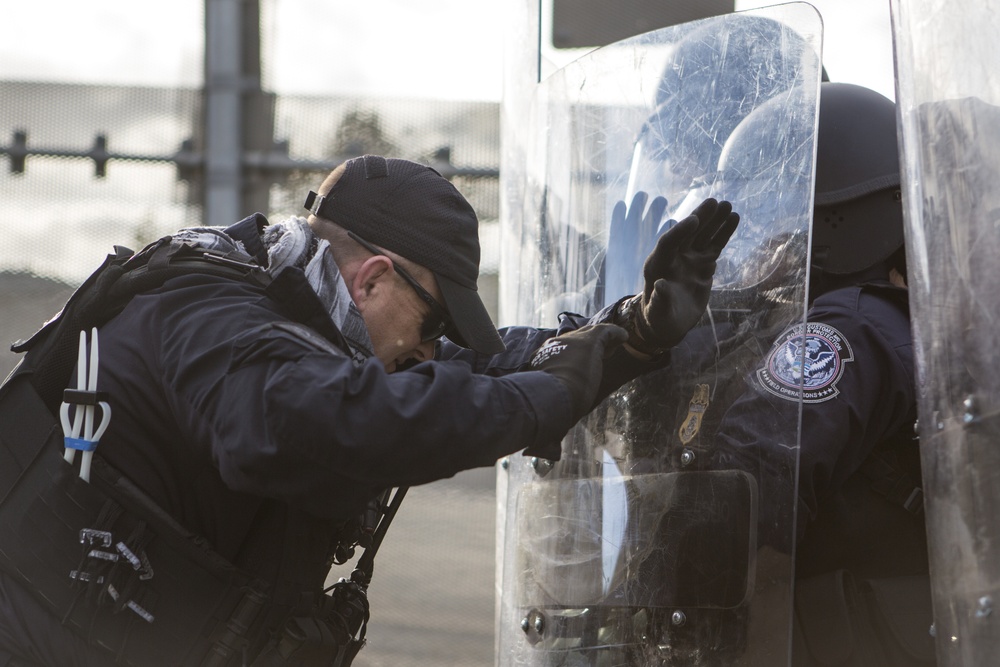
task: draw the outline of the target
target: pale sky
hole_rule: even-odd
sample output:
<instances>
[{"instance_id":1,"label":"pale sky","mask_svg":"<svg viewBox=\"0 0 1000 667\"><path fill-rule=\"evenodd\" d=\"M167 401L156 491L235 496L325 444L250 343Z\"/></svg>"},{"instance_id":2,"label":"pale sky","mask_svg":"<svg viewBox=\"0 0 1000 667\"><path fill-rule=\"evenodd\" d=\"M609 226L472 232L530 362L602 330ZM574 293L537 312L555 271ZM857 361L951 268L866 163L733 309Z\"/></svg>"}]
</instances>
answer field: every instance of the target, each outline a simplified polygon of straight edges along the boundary
<instances>
[{"instance_id":1,"label":"pale sky","mask_svg":"<svg viewBox=\"0 0 1000 667\"><path fill-rule=\"evenodd\" d=\"M262 16L274 40L266 44L265 87L275 92L323 95L364 95L498 101L501 96L504 1L487 0L263 0ZM1 1L5 32L0 44L0 78L161 86L197 86L200 80L203 0L173 0L168 3L140 3L130 0L48 0L44 2ZM813 0L824 21L824 63L832 79L865 85L894 98L889 0ZM737 10L778 4L756 0L736 0Z\"/></svg>"}]
</instances>

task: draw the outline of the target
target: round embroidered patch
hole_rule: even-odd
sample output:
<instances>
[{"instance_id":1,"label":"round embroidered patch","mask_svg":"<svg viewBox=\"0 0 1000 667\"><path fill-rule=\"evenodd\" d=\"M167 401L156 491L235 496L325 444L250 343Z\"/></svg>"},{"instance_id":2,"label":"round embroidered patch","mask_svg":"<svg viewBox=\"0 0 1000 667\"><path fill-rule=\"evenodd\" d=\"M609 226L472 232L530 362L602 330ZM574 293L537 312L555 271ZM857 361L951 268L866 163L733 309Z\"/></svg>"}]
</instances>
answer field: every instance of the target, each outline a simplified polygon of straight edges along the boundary
<instances>
[{"instance_id":1,"label":"round embroidered patch","mask_svg":"<svg viewBox=\"0 0 1000 667\"><path fill-rule=\"evenodd\" d=\"M801 391L802 400L807 403L817 403L829 400L838 395L837 383L842 376L845 364L854 360L851 346L842 333L833 327L822 323L807 323L803 335L803 325L798 325L788 330L777 339L761 368L756 371L757 380L765 390L782 398L798 402Z\"/></svg>"}]
</instances>

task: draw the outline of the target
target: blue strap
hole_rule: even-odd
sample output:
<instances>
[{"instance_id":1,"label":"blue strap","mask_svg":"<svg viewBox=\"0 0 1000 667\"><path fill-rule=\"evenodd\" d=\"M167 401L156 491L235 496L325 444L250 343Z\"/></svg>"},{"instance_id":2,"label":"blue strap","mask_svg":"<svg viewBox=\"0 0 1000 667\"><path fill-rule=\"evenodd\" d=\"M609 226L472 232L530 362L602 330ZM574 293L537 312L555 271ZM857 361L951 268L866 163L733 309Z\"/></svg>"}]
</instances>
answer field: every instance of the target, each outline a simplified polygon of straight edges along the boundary
<instances>
[{"instance_id":1,"label":"blue strap","mask_svg":"<svg viewBox=\"0 0 1000 667\"><path fill-rule=\"evenodd\" d=\"M64 438L65 447L82 451L93 451L97 448L98 441L92 441L81 438L73 438L68 436Z\"/></svg>"}]
</instances>

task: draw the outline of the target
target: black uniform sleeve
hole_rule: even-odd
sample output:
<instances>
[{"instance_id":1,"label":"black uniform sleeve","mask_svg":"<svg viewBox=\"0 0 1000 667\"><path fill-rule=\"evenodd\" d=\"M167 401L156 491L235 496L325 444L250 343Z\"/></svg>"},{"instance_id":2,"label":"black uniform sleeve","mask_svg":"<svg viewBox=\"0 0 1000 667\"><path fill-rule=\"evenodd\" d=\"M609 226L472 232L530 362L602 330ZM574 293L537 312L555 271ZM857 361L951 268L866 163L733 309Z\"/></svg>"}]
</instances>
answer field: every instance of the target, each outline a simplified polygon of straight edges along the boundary
<instances>
[{"instance_id":1,"label":"black uniform sleeve","mask_svg":"<svg viewBox=\"0 0 1000 667\"><path fill-rule=\"evenodd\" d=\"M589 324L615 323L613 318L615 305L604 308L592 317L566 312L560 314L558 326L553 329L514 326L501 329L500 334L506 346L505 352L495 355L481 355L443 339L437 353L437 359L461 360L470 365L475 372L498 376L522 370L532 355L547 339ZM618 347L606 361L604 365L602 382L598 390L596 405L619 387L643 374L664 366L669 360L668 354L653 361L644 361L635 358L622 347Z\"/></svg>"},{"instance_id":2,"label":"black uniform sleeve","mask_svg":"<svg viewBox=\"0 0 1000 667\"><path fill-rule=\"evenodd\" d=\"M802 338L789 342L789 331L779 338L757 370L748 376L749 390L730 407L720 427L715 466L746 468L756 475L760 488L762 525L778 532L769 538L780 543L782 527L791 527L797 478L798 535L817 512L858 469L878 442L901 429L911 429L915 403L912 343L907 313L891 302L860 289L842 290L817 300L808 315L805 358L807 367L799 437L796 411L787 408L797 402L796 360L782 360Z\"/></svg>"},{"instance_id":3,"label":"black uniform sleeve","mask_svg":"<svg viewBox=\"0 0 1000 667\"><path fill-rule=\"evenodd\" d=\"M462 470L491 464L506 454L560 440L572 425L568 393L557 379L543 372L525 372L498 378L473 372L467 363L443 361L426 362L406 371L388 375L376 359L358 366L342 351L295 334L295 324L278 318L266 299L248 300L238 287L220 285L212 292L199 291L200 305L176 288L161 297L159 330L171 333L160 337L155 354L164 372L164 395L185 436L208 447L221 478L232 491L280 499L318 516L350 516L384 488L418 484L449 477Z\"/></svg>"}]
</instances>

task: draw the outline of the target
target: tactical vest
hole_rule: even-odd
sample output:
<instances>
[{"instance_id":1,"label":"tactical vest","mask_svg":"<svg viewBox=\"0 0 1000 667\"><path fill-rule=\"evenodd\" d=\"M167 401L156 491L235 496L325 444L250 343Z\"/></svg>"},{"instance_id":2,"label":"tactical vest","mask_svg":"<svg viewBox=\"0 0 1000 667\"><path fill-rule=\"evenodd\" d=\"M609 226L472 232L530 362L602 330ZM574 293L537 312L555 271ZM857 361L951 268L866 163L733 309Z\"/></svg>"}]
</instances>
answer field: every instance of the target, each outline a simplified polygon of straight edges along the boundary
<instances>
[{"instance_id":1,"label":"tactical vest","mask_svg":"<svg viewBox=\"0 0 1000 667\"><path fill-rule=\"evenodd\" d=\"M165 236L136 255L121 246L75 292L59 315L26 341L13 345L13 351L27 353L0 387L0 534L19 537L0 544L0 566L33 593L56 617L118 665L274 666L296 664L348 665L363 645L368 613L366 593L375 549L403 494L399 491L391 504L378 504L370 521L330 522L299 514L274 501L265 502L240 562L268 561L277 574L267 582L221 557L201 538L179 524L128 479L96 455L88 484L63 459L63 434L58 414L76 359L79 331L97 327L121 312L134 295L159 286L172 277L197 271L252 283L282 302L299 300L290 308L342 350L347 345L327 317L317 317L315 294L305 289L300 269L287 269L273 277L245 256L217 256ZM369 547L351 578L319 591L330 566L350 559L359 541ZM259 233L267 220L258 214L225 231Z\"/></svg>"}]
</instances>

